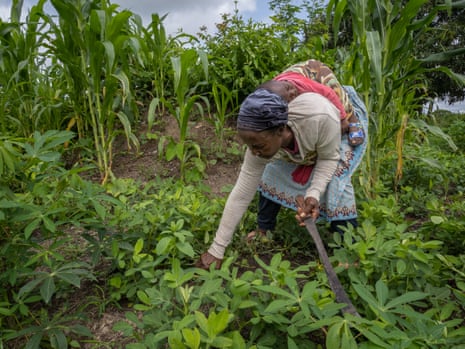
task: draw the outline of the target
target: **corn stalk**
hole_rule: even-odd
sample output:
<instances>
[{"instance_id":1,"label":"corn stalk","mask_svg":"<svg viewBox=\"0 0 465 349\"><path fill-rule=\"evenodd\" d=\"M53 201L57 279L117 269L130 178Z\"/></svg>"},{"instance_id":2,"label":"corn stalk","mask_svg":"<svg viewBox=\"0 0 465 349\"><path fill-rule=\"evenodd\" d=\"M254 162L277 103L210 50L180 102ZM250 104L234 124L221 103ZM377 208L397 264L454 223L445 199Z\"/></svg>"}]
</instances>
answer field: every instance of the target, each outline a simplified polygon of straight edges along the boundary
<instances>
[{"instance_id":1,"label":"corn stalk","mask_svg":"<svg viewBox=\"0 0 465 349\"><path fill-rule=\"evenodd\" d=\"M209 107L209 103L208 99L200 94L196 93L198 86L205 84L208 79L208 60L206 55L203 51L192 49L185 49L180 54L171 56L173 77L172 78L175 100L168 100L164 98L153 100L151 110L155 109L154 105L158 104L159 102L163 103L170 113L176 120L179 130L179 139L170 138L166 147L165 157L169 162L176 157L180 162L180 170L182 179L184 179L186 172L186 166L194 154L200 161L201 151L199 145L188 139L189 121L194 110L197 109L200 115L204 114L203 109L203 105ZM166 140L163 136L160 142L162 147ZM191 81L199 81L193 85Z\"/></svg>"},{"instance_id":2,"label":"corn stalk","mask_svg":"<svg viewBox=\"0 0 465 349\"><path fill-rule=\"evenodd\" d=\"M2 134L10 133L28 137L37 129L46 129L50 126L47 122L53 114L53 108L49 108L50 103L58 103L55 98L55 91L59 89L59 83L53 88L49 78L42 68L45 59L43 53L39 49L42 43L47 40L47 24L40 20L45 0L40 0L36 5L32 6L24 23L21 23L22 1L14 0L11 6L10 23L0 21L0 129Z\"/></svg>"},{"instance_id":3,"label":"corn stalk","mask_svg":"<svg viewBox=\"0 0 465 349\"><path fill-rule=\"evenodd\" d=\"M354 85L362 96L367 108L370 120L369 127L370 140L365 160L362 167L361 187L365 188L367 195L373 196L379 179L382 159L390 154L393 147L398 159L395 177L399 180L402 174L404 133L408 120L417 118L422 107L418 94L427 89L424 75L428 70L422 66L422 59L416 56L415 47L416 38L427 30L438 11L447 10L447 5L436 6L427 16L417 19L417 13L428 0L413 0L404 2L384 0L353 0L349 1L331 0L328 5L328 15L333 21L333 32L336 39L343 18L350 16L352 24L353 36L352 48L345 58L344 67L345 75L342 80ZM446 69L438 68L450 76L459 79Z\"/></svg>"},{"instance_id":4,"label":"corn stalk","mask_svg":"<svg viewBox=\"0 0 465 349\"><path fill-rule=\"evenodd\" d=\"M56 59L64 65L63 78L67 81L68 91L74 111L73 117L78 125L79 137L87 136L87 130L90 130L96 152L96 161L104 184L112 176L111 167L113 155L112 146L117 135L123 132L129 148L131 144L138 148L138 141L131 128L131 118L138 114L129 80L129 68L133 60L138 60L139 40L130 34L129 20L132 15L130 11L116 12L116 5L109 5L106 1L66 0L51 0L59 16L59 25L53 25L55 37L53 47Z\"/></svg>"}]
</instances>

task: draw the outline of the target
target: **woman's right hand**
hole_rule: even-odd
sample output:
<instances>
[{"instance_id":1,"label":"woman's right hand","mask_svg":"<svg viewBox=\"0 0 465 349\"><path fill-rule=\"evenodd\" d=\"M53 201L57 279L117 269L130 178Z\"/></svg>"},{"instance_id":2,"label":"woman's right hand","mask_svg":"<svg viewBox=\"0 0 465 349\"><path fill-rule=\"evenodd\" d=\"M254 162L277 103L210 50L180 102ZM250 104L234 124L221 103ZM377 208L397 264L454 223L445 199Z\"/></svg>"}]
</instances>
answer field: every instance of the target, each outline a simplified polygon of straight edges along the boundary
<instances>
[{"instance_id":1,"label":"woman's right hand","mask_svg":"<svg viewBox=\"0 0 465 349\"><path fill-rule=\"evenodd\" d=\"M305 198L300 195L296 197L297 213L296 218L299 223L299 225L303 226L305 225L304 221L307 219L312 218L315 222L319 215L319 204L318 200L310 196Z\"/></svg>"}]
</instances>

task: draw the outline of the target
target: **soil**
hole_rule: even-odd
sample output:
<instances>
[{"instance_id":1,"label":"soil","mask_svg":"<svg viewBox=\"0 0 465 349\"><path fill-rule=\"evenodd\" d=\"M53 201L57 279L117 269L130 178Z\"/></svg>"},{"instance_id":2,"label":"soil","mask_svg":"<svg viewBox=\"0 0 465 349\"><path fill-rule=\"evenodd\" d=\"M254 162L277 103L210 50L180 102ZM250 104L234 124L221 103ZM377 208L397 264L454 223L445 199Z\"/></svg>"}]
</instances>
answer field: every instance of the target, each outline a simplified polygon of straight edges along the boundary
<instances>
[{"instance_id":1,"label":"soil","mask_svg":"<svg viewBox=\"0 0 465 349\"><path fill-rule=\"evenodd\" d=\"M128 148L126 140L122 139L115 143L112 171L117 178L131 178L143 182L150 181L157 177L166 178L180 178L179 162L175 160L168 162L158 153L158 148L160 136L172 137L178 140L179 130L176 120L172 117L166 117L162 124L158 124L152 134L156 136L148 138L145 124L140 127L138 138L141 142L139 151L133 148ZM204 121L194 123L189 126L190 134L190 139L200 146L207 165L203 182L211 191L211 195L218 196L226 195L223 189L234 184L239 173L242 160L241 155L230 154L219 158L215 151L218 147L218 139L215 134L213 126ZM125 310L133 312L133 308L110 306L103 310L97 308L93 310L89 309L91 319L87 325L94 336L92 343L82 345L81 348L92 349L124 347L125 337L112 329L116 323L125 319ZM226 135L220 148L226 152L229 147L240 149L242 145L234 131L232 125L227 126ZM84 293L92 294L92 290ZM99 346L95 343L104 343ZM83 298L82 293L79 299Z\"/></svg>"},{"instance_id":2,"label":"soil","mask_svg":"<svg viewBox=\"0 0 465 349\"><path fill-rule=\"evenodd\" d=\"M133 178L143 182L152 180L156 177L167 178L179 178L179 164L178 160L165 161L158 151L160 136L171 137L178 140L179 130L176 120L172 117L168 117L153 132L155 139L148 139L146 127L142 125L139 131L139 139L142 139L138 153L133 147L129 149L124 139L117 142L112 168L113 174L118 178ZM225 195L223 188L234 184L239 173L242 159L240 155L229 154L218 157L214 147L218 148L219 144L213 126L203 120L190 125L190 139L200 146L207 165L203 182L210 188L213 195ZM230 125L226 125L225 137L219 149L226 153L229 148L240 149L243 145Z\"/></svg>"}]
</instances>

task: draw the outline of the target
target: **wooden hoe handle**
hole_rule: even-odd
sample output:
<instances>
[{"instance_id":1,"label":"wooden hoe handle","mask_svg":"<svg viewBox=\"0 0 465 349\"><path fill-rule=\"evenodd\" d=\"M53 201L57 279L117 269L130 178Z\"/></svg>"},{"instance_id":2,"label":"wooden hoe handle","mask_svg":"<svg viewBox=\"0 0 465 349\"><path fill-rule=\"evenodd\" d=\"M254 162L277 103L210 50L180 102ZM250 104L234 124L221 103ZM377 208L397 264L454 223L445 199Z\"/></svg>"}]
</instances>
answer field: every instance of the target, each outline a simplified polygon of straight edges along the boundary
<instances>
[{"instance_id":1,"label":"wooden hoe handle","mask_svg":"<svg viewBox=\"0 0 465 349\"><path fill-rule=\"evenodd\" d=\"M324 267L326 274L328 278L329 284L332 290L335 294L337 302L346 304L346 306L340 310L343 313L349 313L355 316L361 317L360 316L349 298L342 285L331 263L330 263L328 255L318 231L314 222L312 219L305 220L305 225L316 245L319 256L322 263Z\"/></svg>"}]
</instances>

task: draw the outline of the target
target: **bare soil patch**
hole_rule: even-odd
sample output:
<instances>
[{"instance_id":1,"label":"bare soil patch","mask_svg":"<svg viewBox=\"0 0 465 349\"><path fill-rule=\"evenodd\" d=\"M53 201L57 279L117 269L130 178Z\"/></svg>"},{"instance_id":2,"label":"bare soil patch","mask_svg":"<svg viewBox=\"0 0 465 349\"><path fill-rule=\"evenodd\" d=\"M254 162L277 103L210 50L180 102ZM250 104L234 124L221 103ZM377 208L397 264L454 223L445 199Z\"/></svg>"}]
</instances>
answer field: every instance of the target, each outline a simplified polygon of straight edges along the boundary
<instances>
[{"instance_id":1,"label":"bare soil patch","mask_svg":"<svg viewBox=\"0 0 465 349\"><path fill-rule=\"evenodd\" d=\"M190 139L201 147L202 155L207 166L203 182L211 189L211 193L215 195L224 195L223 187L233 185L237 178L241 164L241 156L226 153L229 147L239 148L242 143L230 126L220 146L212 126L203 120L190 125ZM149 139L146 135L146 129L143 124L139 132L139 139L143 139L138 153L134 148L128 149L126 140L119 140L114 147L115 154L112 166L113 174L119 178L130 178L144 182L159 178L179 178L179 163L176 159L169 162L165 160L163 154L158 153L160 139ZM173 117L167 117L157 128L154 133L168 137L179 138L179 130L176 121ZM223 150L222 155L215 152L218 148Z\"/></svg>"}]
</instances>

